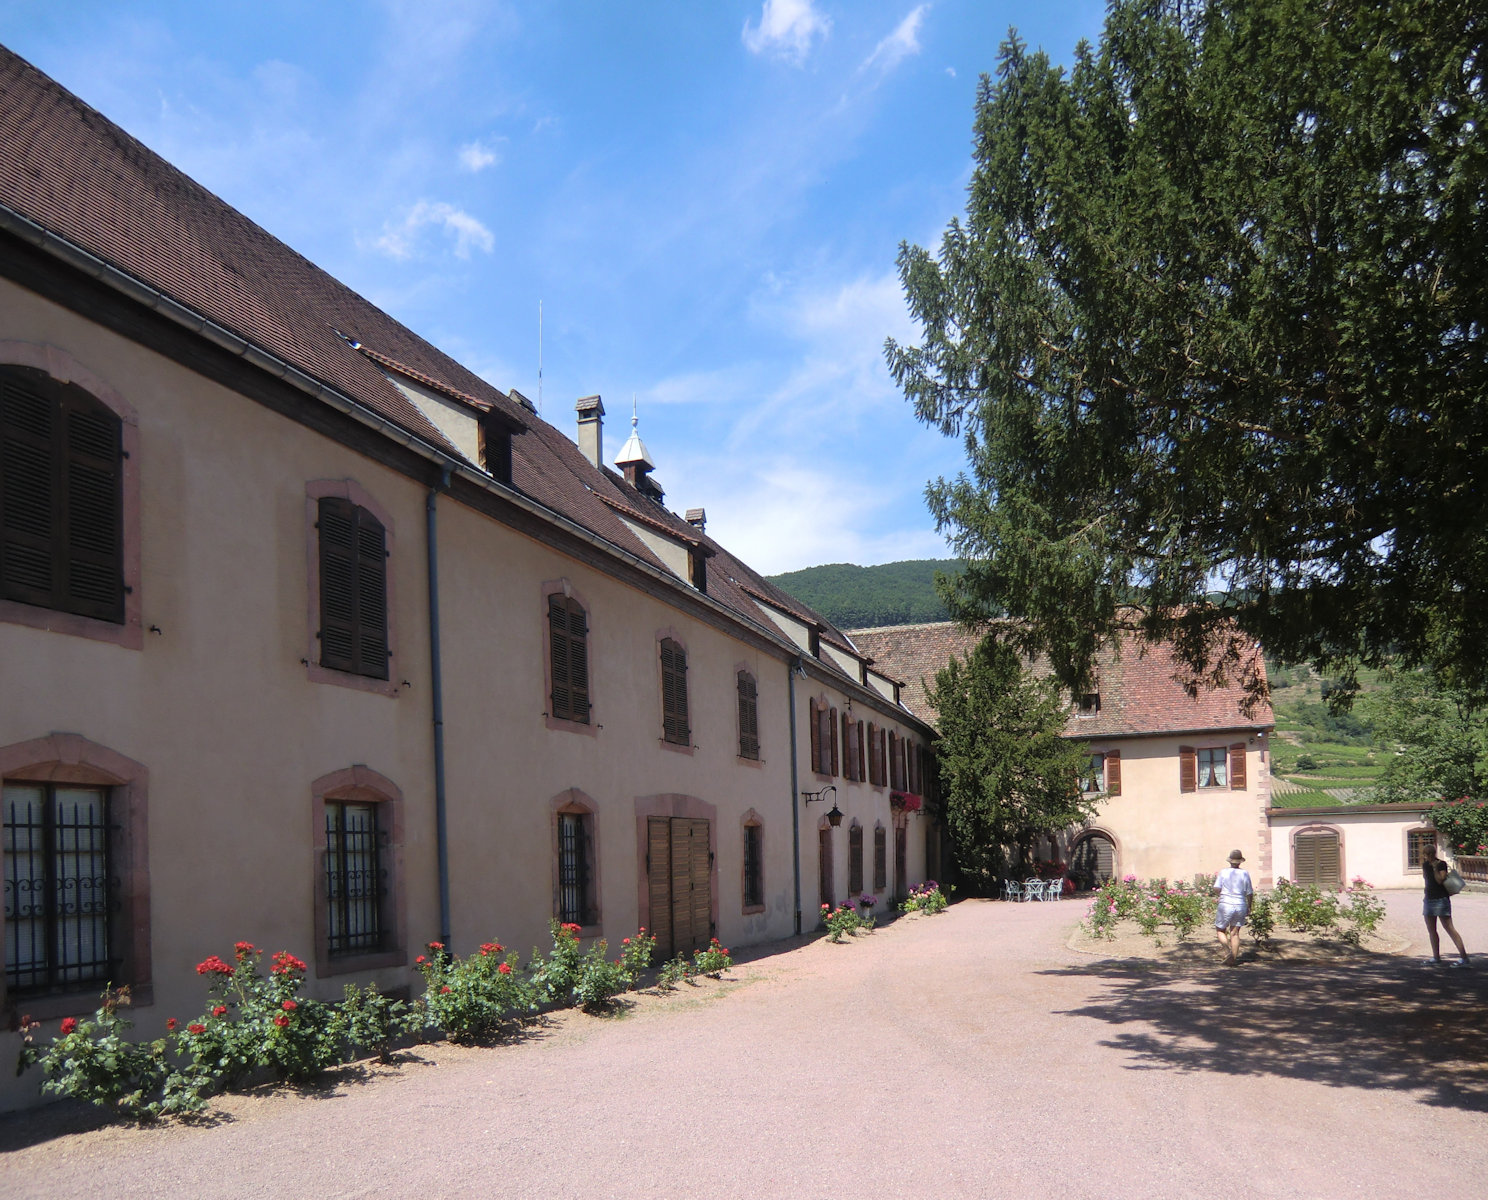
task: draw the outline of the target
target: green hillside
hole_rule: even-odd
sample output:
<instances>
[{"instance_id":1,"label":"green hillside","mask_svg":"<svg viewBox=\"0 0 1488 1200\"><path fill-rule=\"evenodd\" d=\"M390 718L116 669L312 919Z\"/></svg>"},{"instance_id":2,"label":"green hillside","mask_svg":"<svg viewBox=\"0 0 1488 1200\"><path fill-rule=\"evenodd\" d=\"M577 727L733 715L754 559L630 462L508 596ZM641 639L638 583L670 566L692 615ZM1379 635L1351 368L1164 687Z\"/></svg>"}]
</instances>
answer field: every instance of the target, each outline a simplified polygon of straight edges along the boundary
<instances>
[{"instance_id":1,"label":"green hillside","mask_svg":"<svg viewBox=\"0 0 1488 1200\"><path fill-rule=\"evenodd\" d=\"M849 564L828 564L769 577L772 582L843 629L930 622L948 619L934 588L935 573L952 573L960 568L959 560L931 560L906 561L865 567Z\"/></svg>"}]
</instances>

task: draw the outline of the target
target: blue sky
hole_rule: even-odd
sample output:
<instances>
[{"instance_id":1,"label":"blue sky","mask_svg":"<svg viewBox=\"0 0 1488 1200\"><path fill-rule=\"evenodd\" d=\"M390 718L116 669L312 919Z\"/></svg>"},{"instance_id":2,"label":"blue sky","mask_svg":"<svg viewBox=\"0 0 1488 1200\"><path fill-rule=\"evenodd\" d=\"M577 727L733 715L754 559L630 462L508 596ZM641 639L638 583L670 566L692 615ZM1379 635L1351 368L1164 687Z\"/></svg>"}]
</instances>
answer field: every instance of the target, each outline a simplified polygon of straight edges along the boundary
<instances>
[{"instance_id":1,"label":"blue sky","mask_svg":"<svg viewBox=\"0 0 1488 1200\"><path fill-rule=\"evenodd\" d=\"M1014 4L991 0L732 0L641 3L396 0L362 3L0 0L0 39L261 225L499 387L538 397L538 301L543 305L543 416L573 436L575 399L598 391L606 401L606 457L614 457L628 429L632 395L671 508L707 507L710 532L760 570L772 573L827 562L874 563L948 554L923 504L925 482L961 468L961 446L918 424L883 366L884 337L914 338L893 266L900 240L932 245L965 201L975 89L1009 27L1065 63L1079 38L1097 39L1105 6L1093 0Z\"/></svg>"}]
</instances>

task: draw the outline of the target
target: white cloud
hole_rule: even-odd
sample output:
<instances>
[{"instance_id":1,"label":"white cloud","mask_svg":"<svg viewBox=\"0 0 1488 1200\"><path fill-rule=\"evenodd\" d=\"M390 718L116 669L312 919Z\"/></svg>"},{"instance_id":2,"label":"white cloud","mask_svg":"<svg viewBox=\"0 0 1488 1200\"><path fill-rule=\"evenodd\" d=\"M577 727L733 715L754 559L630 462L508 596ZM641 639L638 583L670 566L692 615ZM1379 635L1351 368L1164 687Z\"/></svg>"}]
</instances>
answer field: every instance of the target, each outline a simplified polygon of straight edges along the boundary
<instances>
[{"instance_id":1,"label":"white cloud","mask_svg":"<svg viewBox=\"0 0 1488 1200\"><path fill-rule=\"evenodd\" d=\"M863 69L877 68L883 73L887 74L906 58L919 53L921 49L918 38L918 33L929 5L921 4L912 10L888 36L878 43L874 50L863 63Z\"/></svg>"},{"instance_id":2,"label":"white cloud","mask_svg":"<svg viewBox=\"0 0 1488 1200\"><path fill-rule=\"evenodd\" d=\"M429 226L441 227L447 235L454 239L454 254L461 259L469 258L472 247L488 254L494 249L494 238L489 229L473 216L447 203L420 200L406 213L401 221L385 223L382 234L372 243L376 248L395 259L407 259L413 256L420 231Z\"/></svg>"},{"instance_id":3,"label":"white cloud","mask_svg":"<svg viewBox=\"0 0 1488 1200\"><path fill-rule=\"evenodd\" d=\"M816 38L825 38L830 30L831 20L816 10L812 0L765 0L758 25L746 20L742 35L744 45L754 54L766 53L799 65L809 53Z\"/></svg>"},{"instance_id":4,"label":"white cloud","mask_svg":"<svg viewBox=\"0 0 1488 1200\"><path fill-rule=\"evenodd\" d=\"M477 139L460 147L458 158L462 169L473 173L501 163L501 154L497 145L484 143Z\"/></svg>"},{"instance_id":5,"label":"white cloud","mask_svg":"<svg viewBox=\"0 0 1488 1200\"><path fill-rule=\"evenodd\" d=\"M944 71L949 77L953 79L957 77L956 69L952 66L947 66Z\"/></svg>"}]
</instances>

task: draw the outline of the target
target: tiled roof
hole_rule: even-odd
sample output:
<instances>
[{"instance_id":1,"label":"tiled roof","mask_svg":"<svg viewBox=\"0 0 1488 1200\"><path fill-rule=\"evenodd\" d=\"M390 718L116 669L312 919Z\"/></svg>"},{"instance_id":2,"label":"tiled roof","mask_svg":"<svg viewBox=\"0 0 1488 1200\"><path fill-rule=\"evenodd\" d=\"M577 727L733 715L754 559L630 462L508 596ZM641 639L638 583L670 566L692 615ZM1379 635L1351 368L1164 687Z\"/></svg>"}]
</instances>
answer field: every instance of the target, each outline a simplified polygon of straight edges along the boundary
<instances>
[{"instance_id":1,"label":"tiled roof","mask_svg":"<svg viewBox=\"0 0 1488 1200\"><path fill-rule=\"evenodd\" d=\"M1128 641L1118 653L1108 650L1101 654L1096 669L1100 699L1099 711L1092 716L1071 716L1067 732L1084 737L1115 737L1228 729L1270 729L1274 723L1269 703L1260 703L1248 716L1242 707L1244 692L1237 682L1222 688L1202 689L1191 698L1179 680L1179 665L1170 645L1141 645ZM908 709L932 725L937 719L924 690L953 655L965 659L982 637L950 622L847 631L859 651L875 659L877 668L906 681L901 696ZM1258 650L1252 650L1256 667L1264 673L1264 662Z\"/></svg>"},{"instance_id":2,"label":"tiled roof","mask_svg":"<svg viewBox=\"0 0 1488 1200\"><path fill-rule=\"evenodd\" d=\"M841 632L728 553L700 530L630 486L614 471L594 467L569 438L282 243L6 48L0 45L0 204L319 381L452 458L462 454L384 374L384 366L479 410L493 410L523 431L512 438L512 484L521 493L628 554L671 575L665 564L626 526L619 513L639 514L646 524L711 552L708 595L757 628L770 627L744 586L822 629L827 641L848 648Z\"/></svg>"}]
</instances>

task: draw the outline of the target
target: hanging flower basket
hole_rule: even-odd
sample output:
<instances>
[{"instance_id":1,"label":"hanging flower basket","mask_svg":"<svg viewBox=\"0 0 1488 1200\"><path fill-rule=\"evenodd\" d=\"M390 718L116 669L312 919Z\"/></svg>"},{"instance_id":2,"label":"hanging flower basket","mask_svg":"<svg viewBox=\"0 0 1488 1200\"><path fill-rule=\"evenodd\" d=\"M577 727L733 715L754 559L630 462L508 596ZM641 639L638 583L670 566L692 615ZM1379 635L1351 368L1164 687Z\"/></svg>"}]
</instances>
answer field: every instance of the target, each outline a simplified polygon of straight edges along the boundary
<instances>
[{"instance_id":1,"label":"hanging flower basket","mask_svg":"<svg viewBox=\"0 0 1488 1200\"><path fill-rule=\"evenodd\" d=\"M891 791L890 796L891 809L896 812L912 812L921 811L923 804L922 797L916 794L898 791Z\"/></svg>"}]
</instances>

